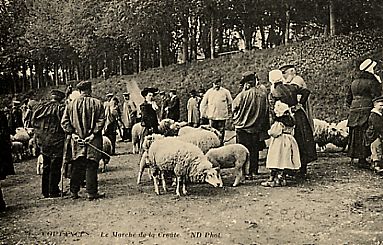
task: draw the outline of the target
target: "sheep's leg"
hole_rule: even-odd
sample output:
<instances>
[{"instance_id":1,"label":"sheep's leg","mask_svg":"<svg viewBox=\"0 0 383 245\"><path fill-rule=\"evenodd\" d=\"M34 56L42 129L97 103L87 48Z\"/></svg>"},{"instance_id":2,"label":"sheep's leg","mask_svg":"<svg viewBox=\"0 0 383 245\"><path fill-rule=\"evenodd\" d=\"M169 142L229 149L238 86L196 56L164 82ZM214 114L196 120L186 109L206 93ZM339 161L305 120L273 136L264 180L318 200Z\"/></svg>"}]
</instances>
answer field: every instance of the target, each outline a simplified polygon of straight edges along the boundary
<instances>
[{"instance_id":1,"label":"sheep's leg","mask_svg":"<svg viewBox=\"0 0 383 245\"><path fill-rule=\"evenodd\" d=\"M181 196L180 193L180 187L181 177L179 176L177 176L177 180L176 193L177 196Z\"/></svg>"},{"instance_id":2,"label":"sheep's leg","mask_svg":"<svg viewBox=\"0 0 383 245\"><path fill-rule=\"evenodd\" d=\"M164 172L161 172L162 184L163 189L165 193L167 192L167 188L165 179Z\"/></svg>"},{"instance_id":3,"label":"sheep's leg","mask_svg":"<svg viewBox=\"0 0 383 245\"><path fill-rule=\"evenodd\" d=\"M188 194L186 188L186 177L182 177L182 185L183 189L182 190L184 195L187 195Z\"/></svg>"},{"instance_id":4,"label":"sheep's leg","mask_svg":"<svg viewBox=\"0 0 383 245\"><path fill-rule=\"evenodd\" d=\"M140 184L140 182L144 169L146 165L147 152L144 152L141 158L139 165L139 170L137 180L137 184ZM149 176L151 176L150 173L149 171Z\"/></svg>"},{"instance_id":5,"label":"sheep's leg","mask_svg":"<svg viewBox=\"0 0 383 245\"><path fill-rule=\"evenodd\" d=\"M153 180L154 184L155 192L157 195L160 195L159 186L158 176L153 176Z\"/></svg>"},{"instance_id":6,"label":"sheep's leg","mask_svg":"<svg viewBox=\"0 0 383 245\"><path fill-rule=\"evenodd\" d=\"M234 187L238 186L238 184L240 184L243 174L243 166L239 166L235 165L237 166L234 169L235 177L236 175L235 180L233 186Z\"/></svg>"}]
</instances>

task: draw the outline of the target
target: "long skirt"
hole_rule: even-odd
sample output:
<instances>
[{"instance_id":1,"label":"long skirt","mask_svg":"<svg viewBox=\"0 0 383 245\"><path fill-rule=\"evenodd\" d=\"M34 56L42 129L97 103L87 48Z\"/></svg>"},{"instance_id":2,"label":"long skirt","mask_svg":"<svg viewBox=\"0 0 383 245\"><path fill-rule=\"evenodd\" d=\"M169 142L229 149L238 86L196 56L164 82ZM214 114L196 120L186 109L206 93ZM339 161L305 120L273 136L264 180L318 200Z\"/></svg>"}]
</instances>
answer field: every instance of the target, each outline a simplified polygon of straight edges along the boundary
<instances>
[{"instance_id":1,"label":"long skirt","mask_svg":"<svg viewBox=\"0 0 383 245\"><path fill-rule=\"evenodd\" d=\"M294 133L294 137L296 140L299 148L301 163L302 165L306 165L311 162L317 160L317 157L315 144L313 134L313 132L306 114L303 110L299 110L295 112L294 116L296 127L295 125Z\"/></svg>"},{"instance_id":2,"label":"long skirt","mask_svg":"<svg viewBox=\"0 0 383 245\"><path fill-rule=\"evenodd\" d=\"M266 167L273 169L293 169L295 170L301 167L300 155L297 142L291 134L282 134L275 138L271 138L266 161Z\"/></svg>"},{"instance_id":3,"label":"long skirt","mask_svg":"<svg viewBox=\"0 0 383 245\"><path fill-rule=\"evenodd\" d=\"M349 130L349 140L348 144L349 144L348 156L352 158L364 159L371 155L371 152L369 147L367 143L366 142L365 133L367 129L367 123L366 123L361 126L350 127Z\"/></svg>"}]
</instances>

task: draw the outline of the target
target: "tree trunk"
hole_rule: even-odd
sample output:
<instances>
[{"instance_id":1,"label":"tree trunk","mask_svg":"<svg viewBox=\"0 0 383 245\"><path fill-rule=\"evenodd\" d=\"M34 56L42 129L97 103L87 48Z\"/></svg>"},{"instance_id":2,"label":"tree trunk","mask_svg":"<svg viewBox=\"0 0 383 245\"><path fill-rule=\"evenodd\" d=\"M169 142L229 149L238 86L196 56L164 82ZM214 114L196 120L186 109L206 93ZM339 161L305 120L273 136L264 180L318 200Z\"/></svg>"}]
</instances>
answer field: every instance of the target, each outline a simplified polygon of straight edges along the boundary
<instances>
[{"instance_id":1,"label":"tree trunk","mask_svg":"<svg viewBox=\"0 0 383 245\"><path fill-rule=\"evenodd\" d=\"M139 45L138 52L138 72L139 74L142 70L142 49L141 45Z\"/></svg>"},{"instance_id":2,"label":"tree trunk","mask_svg":"<svg viewBox=\"0 0 383 245\"><path fill-rule=\"evenodd\" d=\"M120 54L118 57L119 61L119 75L122 76L123 74L123 58Z\"/></svg>"},{"instance_id":3,"label":"tree trunk","mask_svg":"<svg viewBox=\"0 0 383 245\"><path fill-rule=\"evenodd\" d=\"M264 27L265 26L261 25L258 27L260 28L261 40L261 47L262 49L266 48L266 43L265 34Z\"/></svg>"},{"instance_id":4,"label":"tree trunk","mask_svg":"<svg viewBox=\"0 0 383 245\"><path fill-rule=\"evenodd\" d=\"M163 53L163 46L161 37L159 37L158 48L159 46L159 67L162 68L163 68L163 58L164 60Z\"/></svg>"},{"instance_id":5,"label":"tree trunk","mask_svg":"<svg viewBox=\"0 0 383 245\"><path fill-rule=\"evenodd\" d=\"M290 31L290 12L289 7L287 4L287 9L285 14L286 22L285 31L284 42L286 45L289 41Z\"/></svg>"},{"instance_id":6,"label":"tree trunk","mask_svg":"<svg viewBox=\"0 0 383 245\"><path fill-rule=\"evenodd\" d=\"M189 45L189 25L187 19L183 21L183 27L182 44L182 63L186 63L189 59L189 51L188 53Z\"/></svg>"},{"instance_id":7,"label":"tree trunk","mask_svg":"<svg viewBox=\"0 0 383 245\"><path fill-rule=\"evenodd\" d=\"M330 36L336 35L336 21L335 17L336 18L334 6L334 0L330 0L329 5L329 16L330 14L329 18L330 26L329 25L330 29Z\"/></svg>"},{"instance_id":8,"label":"tree trunk","mask_svg":"<svg viewBox=\"0 0 383 245\"><path fill-rule=\"evenodd\" d=\"M59 84L58 68L58 64L56 63L54 63L54 81L56 86L60 85Z\"/></svg>"},{"instance_id":9,"label":"tree trunk","mask_svg":"<svg viewBox=\"0 0 383 245\"><path fill-rule=\"evenodd\" d=\"M23 80L22 81L22 92L25 92L26 91L27 77L26 70L27 72L27 66L25 62L23 62L22 67Z\"/></svg>"},{"instance_id":10,"label":"tree trunk","mask_svg":"<svg viewBox=\"0 0 383 245\"><path fill-rule=\"evenodd\" d=\"M89 78L92 79L94 78L94 74L93 67L92 58L89 58Z\"/></svg>"},{"instance_id":11,"label":"tree trunk","mask_svg":"<svg viewBox=\"0 0 383 245\"><path fill-rule=\"evenodd\" d=\"M218 53L224 52L223 49L223 27L221 23L219 23L218 28L217 43L218 41Z\"/></svg>"},{"instance_id":12,"label":"tree trunk","mask_svg":"<svg viewBox=\"0 0 383 245\"><path fill-rule=\"evenodd\" d=\"M32 90L33 88L33 64L29 64L30 75L29 82L29 89Z\"/></svg>"},{"instance_id":13,"label":"tree trunk","mask_svg":"<svg viewBox=\"0 0 383 245\"><path fill-rule=\"evenodd\" d=\"M212 16L211 18L210 35L210 58L213 59L214 59L215 42L214 27L214 19Z\"/></svg>"}]
</instances>

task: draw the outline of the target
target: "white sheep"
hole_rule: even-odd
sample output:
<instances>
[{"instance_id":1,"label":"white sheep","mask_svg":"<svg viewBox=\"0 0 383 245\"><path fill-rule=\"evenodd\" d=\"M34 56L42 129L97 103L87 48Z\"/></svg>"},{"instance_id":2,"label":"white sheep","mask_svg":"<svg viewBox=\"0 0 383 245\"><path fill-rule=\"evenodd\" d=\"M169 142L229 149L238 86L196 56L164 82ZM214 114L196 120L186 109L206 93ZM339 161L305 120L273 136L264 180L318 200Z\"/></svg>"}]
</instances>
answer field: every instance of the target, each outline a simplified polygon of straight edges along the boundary
<instances>
[{"instance_id":1,"label":"white sheep","mask_svg":"<svg viewBox=\"0 0 383 245\"><path fill-rule=\"evenodd\" d=\"M132 136L133 154L137 154L141 152L142 152L141 146L143 142L143 138L144 128L141 124L142 123L137 123L133 125L132 130ZM161 134L167 136L173 136L178 134L179 126L176 126L179 124L176 124L174 120L170 119L164 119L159 122L158 130L159 134Z\"/></svg>"},{"instance_id":2,"label":"white sheep","mask_svg":"<svg viewBox=\"0 0 383 245\"><path fill-rule=\"evenodd\" d=\"M216 187L222 187L222 181L216 169L213 168L212 164L198 147L190 143L184 142L173 137L166 137L166 138L154 141L149 148L147 158L149 162L153 177L155 190L156 194L160 194L158 186L158 180L159 174L162 178L162 185L165 192L166 192L166 185L164 177L164 172L169 171L175 174L177 180L176 195L180 197L180 185L182 182L182 191L185 196L187 194L186 185L186 178L188 177L193 181L204 181Z\"/></svg>"},{"instance_id":3,"label":"white sheep","mask_svg":"<svg viewBox=\"0 0 383 245\"><path fill-rule=\"evenodd\" d=\"M14 162L18 162L22 160L22 158L24 150L23 143L18 141L12 141L11 144L11 149L13 160Z\"/></svg>"},{"instance_id":4,"label":"white sheep","mask_svg":"<svg viewBox=\"0 0 383 245\"><path fill-rule=\"evenodd\" d=\"M241 144L229 144L224 146L217 148L210 149L206 154L207 159L213 164L213 167L217 167L220 169L230 168L234 168L236 177L234 182L233 187L237 186L243 179L244 173L248 173L250 164L249 160L250 154L247 148Z\"/></svg>"},{"instance_id":5,"label":"white sheep","mask_svg":"<svg viewBox=\"0 0 383 245\"><path fill-rule=\"evenodd\" d=\"M347 120L341 121L341 122L337 124L333 123L329 123L323 120L315 119L314 120L314 140L323 151L327 144L331 143L335 145L335 146L342 147L344 151L347 146L348 138L348 133Z\"/></svg>"},{"instance_id":6,"label":"white sheep","mask_svg":"<svg viewBox=\"0 0 383 245\"><path fill-rule=\"evenodd\" d=\"M186 142L191 143L199 147L203 152L205 154L209 149L218 147L221 145L220 140L220 135L219 131L213 128L203 127L195 128L187 126L180 129L178 139L179 139Z\"/></svg>"}]
</instances>

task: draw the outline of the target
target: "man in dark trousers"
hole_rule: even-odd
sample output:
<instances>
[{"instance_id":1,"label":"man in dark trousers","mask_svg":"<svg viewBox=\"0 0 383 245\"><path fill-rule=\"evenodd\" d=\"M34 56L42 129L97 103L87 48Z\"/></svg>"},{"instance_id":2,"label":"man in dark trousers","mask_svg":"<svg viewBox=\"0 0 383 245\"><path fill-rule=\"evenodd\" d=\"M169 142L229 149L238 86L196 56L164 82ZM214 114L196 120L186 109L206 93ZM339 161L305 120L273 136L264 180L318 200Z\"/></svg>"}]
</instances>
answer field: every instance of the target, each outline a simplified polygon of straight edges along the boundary
<instances>
[{"instance_id":1,"label":"man in dark trousers","mask_svg":"<svg viewBox=\"0 0 383 245\"><path fill-rule=\"evenodd\" d=\"M173 89L169 91L169 103L166 110L167 110L167 118L173 119L175 121L179 121L180 117L180 101L177 95L176 94L176 90Z\"/></svg>"},{"instance_id":2,"label":"man in dark trousers","mask_svg":"<svg viewBox=\"0 0 383 245\"><path fill-rule=\"evenodd\" d=\"M80 96L67 105L63 117L61 121L61 125L67 135L71 135L72 164L70 184L71 197L74 199L79 198L78 194L85 175L86 178L86 190L88 194L88 199L92 200L104 197L106 195L98 193L98 184L97 173L100 160L102 156L99 150L102 149L102 132L105 122L105 115L103 103L99 100L91 96L92 89L90 81L82 81L77 86L80 92Z\"/></svg>"},{"instance_id":3,"label":"man in dark trousers","mask_svg":"<svg viewBox=\"0 0 383 245\"><path fill-rule=\"evenodd\" d=\"M52 198L61 196L59 186L61 175L61 170L63 158L63 150L65 138L65 133L61 126L61 118L62 118L65 106L62 102L65 97L65 93L55 89L51 91L51 100L47 102L43 102L37 105L36 106L32 118L32 125L35 130L36 140L44 159L43 163L42 184L42 193L45 198L51 197Z\"/></svg>"},{"instance_id":4,"label":"man in dark trousers","mask_svg":"<svg viewBox=\"0 0 383 245\"><path fill-rule=\"evenodd\" d=\"M266 87L258 83L257 75L253 72L247 72L242 75L240 83L243 87L243 90L239 93L233 101L233 123L235 127L237 143L243 144L250 151L250 166L246 177L249 179L258 173L258 167L259 153L265 146L264 140L269 138L267 131L270 127L269 114L268 93Z\"/></svg>"}]
</instances>

